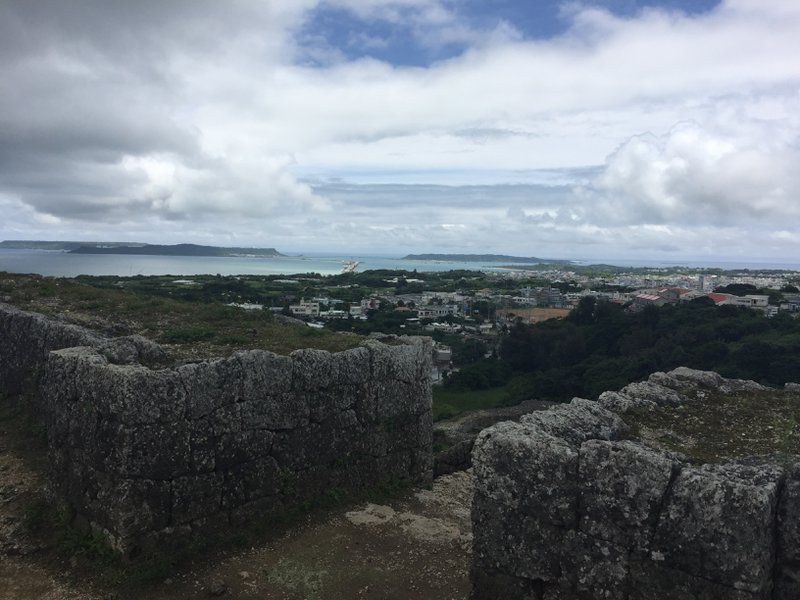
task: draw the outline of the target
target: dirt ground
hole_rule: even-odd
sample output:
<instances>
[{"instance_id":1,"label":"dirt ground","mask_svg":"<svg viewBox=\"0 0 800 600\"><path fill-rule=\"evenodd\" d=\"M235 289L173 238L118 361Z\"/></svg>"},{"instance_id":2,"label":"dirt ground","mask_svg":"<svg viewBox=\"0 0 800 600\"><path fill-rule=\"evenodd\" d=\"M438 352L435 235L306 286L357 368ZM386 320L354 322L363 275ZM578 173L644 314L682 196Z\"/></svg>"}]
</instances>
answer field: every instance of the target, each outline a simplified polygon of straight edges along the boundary
<instances>
[{"instance_id":1,"label":"dirt ground","mask_svg":"<svg viewBox=\"0 0 800 600\"><path fill-rule=\"evenodd\" d=\"M2 415L0 422L0 600L132 600L136 599L171 600L204 598L312 600L343 599L452 600L468 598L470 587L468 573L471 551L470 505L472 493L471 472L464 472L438 478L431 489L412 490L385 504L363 504L308 517L289 529L248 550L210 550L200 559L174 571L154 585L104 585L93 575L91 563L67 553L47 536L31 534L31 521L37 517L31 509L43 495L42 449L19 431L18 419Z\"/></svg>"}]
</instances>

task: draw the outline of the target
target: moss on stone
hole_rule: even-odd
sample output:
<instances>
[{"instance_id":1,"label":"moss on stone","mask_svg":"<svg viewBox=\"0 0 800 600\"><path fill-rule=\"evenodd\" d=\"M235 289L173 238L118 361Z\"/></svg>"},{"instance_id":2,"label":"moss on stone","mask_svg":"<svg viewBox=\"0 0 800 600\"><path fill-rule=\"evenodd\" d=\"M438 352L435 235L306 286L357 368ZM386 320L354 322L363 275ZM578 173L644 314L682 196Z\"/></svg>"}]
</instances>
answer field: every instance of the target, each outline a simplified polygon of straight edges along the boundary
<instances>
[{"instance_id":1,"label":"moss on stone","mask_svg":"<svg viewBox=\"0 0 800 600\"><path fill-rule=\"evenodd\" d=\"M699 463L716 463L745 458L750 456L781 455L800 456L800 394L796 392L769 390L740 392L728 394L717 391L702 391L691 401L681 406L633 410L625 415L625 419L632 429L632 436L656 447L685 455L689 460Z\"/></svg>"}]
</instances>

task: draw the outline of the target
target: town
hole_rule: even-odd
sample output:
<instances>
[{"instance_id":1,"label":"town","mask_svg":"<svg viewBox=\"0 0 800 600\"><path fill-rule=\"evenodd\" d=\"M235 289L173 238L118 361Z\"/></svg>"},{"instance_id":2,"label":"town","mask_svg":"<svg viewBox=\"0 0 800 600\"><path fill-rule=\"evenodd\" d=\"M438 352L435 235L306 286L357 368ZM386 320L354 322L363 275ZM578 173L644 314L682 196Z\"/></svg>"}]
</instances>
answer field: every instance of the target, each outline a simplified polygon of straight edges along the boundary
<instances>
[{"instance_id":1,"label":"town","mask_svg":"<svg viewBox=\"0 0 800 600\"><path fill-rule=\"evenodd\" d=\"M693 269L682 267L660 268L628 268L607 266L537 265L494 272L467 271L421 272L374 270L327 276L312 273L289 276L258 276L254 275L174 277L78 277L80 281L96 287L109 287L193 302L218 302L250 312L272 312L276 319L303 324L312 329L361 334L428 335L435 341L431 380L435 385L444 383L447 377L475 363L498 355L502 341L516 324L529 325L566 318L584 299L591 298L632 314L648 308L690 304L749 309L766 320L781 314L794 318L800 315L800 273L796 271Z\"/></svg>"}]
</instances>

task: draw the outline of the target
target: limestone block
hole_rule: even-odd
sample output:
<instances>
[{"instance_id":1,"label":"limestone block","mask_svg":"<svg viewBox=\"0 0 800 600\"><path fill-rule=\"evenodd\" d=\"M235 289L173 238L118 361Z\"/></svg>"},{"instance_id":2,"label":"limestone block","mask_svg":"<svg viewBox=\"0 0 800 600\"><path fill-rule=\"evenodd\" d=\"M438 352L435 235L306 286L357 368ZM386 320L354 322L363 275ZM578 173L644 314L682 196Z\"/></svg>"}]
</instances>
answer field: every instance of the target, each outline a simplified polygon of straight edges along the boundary
<instances>
[{"instance_id":1,"label":"limestone block","mask_svg":"<svg viewBox=\"0 0 800 600\"><path fill-rule=\"evenodd\" d=\"M208 415L221 407L232 404L242 399L243 395L242 377L242 363L234 357L227 359L221 359L183 365L176 370L179 375L186 392L186 414L189 419L198 419Z\"/></svg>"},{"instance_id":2,"label":"limestone block","mask_svg":"<svg viewBox=\"0 0 800 600\"><path fill-rule=\"evenodd\" d=\"M339 385L359 388L369 381L370 377L371 361L371 354L368 348L364 347L356 348L336 353L332 355L332 366L334 381Z\"/></svg>"},{"instance_id":3,"label":"limestone block","mask_svg":"<svg viewBox=\"0 0 800 600\"><path fill-rule=\"evenodd\" d=\"M163 529L169 525L169 518L172 502L171 482L162 482L146 479L120 479L110 480L106 479L101 482L97 490L97 499L95 504L98 516L103 515L103 527L113 527L112 533L123 545L127 545L126 540L134 540L139 536L155 530Z\"/></svg>"},{"instance_id":4,"label":"limestone block","mask_svg":"<svg viewBox=\"0 0 800 600\"><path fill-rule=\"evenodd\" d=\"M180 378L173 370L151 370L145 367L130 365L122 366L110 365L103 370L95 370L99 380L97 388L106 394L111 403L105 410L99 406L99 410L112 414L122 422L130 424L165 422L172 422L183 418L186 404L186 391ZM98 404L103 400L97 396Z\"/></svg>"},{"instance_id":5,"label":"limestone block","mask_svg":"<svg viewBox=\"0 0 800 600\"><path fill-rule=\"evenodd\" d=\"M513 512L535 516L543 522L558 527L570 528L577 526L578 470L578 451L565 441L542 431L518 423L502 422L481 432L476 440L472 457L475 476L476 494L480 494L501 506L513 519Z\"/></svg>"},{"instance_id":6,"label":"limestone block","mask_svg":"<svg viewBox=\"0 0 800 600\"><path fill-rule=\"evenodd\" d=\"M788 600L800 598L800 465L795 465L787 474L778 507L777 522L777 550L773 600Z\"/></svg>"},{"instance_id":7,"label":"limestone block","mask_svg":"<svg viewBox=\"0 0 800 600\"><path fill-rule=\"evenodd\" d=\"M629 553L627 549L604 540L594 538L581 532L570 531L565 534L561 565L562 569L561 588L573 590L575 599L588 600L617 600L625 597L629 587Z\"/></svg>"},{"instance_id":8,"label":"limestone block","mask_svg":"<svg viewBox=\"0 0 800 600\"><path fill-rule=\"evenodd\" d=\"M752 467L737 465L706 465L698 468L685 467L677 477L667 498L655 532L650 555L653 560L663 561L664 567L728 587L758 594L764 593L770 589L775 544L774 527L781 473L778 469L767 467Z\"/></svg>"},{"instance_id":9,"label":"limestone block","mask_svg":"<svg viewBox=\"0 0 800 600\"><path fill-rule=\"evenodd\" d=\"M605 391L598 398L598 403L605 409L618 414L624 414L634 409L655 407L657 405L654 402L640 398L635 398L613 391Z\"/></svg>"},{"instance_id":10,"label":"limestone block","mask_svg":"<svg viewBox=\"0 0 800 600\"><path fill-rule=\"evenodd\" d=\"M297 392L305 392L330 389L334 381L334 364L330 352L314 349L301 349L290 353L292 364L292 388Z\"/></svg>"},{"instance_id":11,"label":"limestone block","mask_svg":"<svg viewBox=\"0 0 800 600\"><path fill-rule=\"evenodd\" d=\"M631 584L629 600L769 600L770 596L768 592L754 593L719 584L675 569L671 569L659 562L644 561L640 562L630 561Z\"/></svg>"},{"instance_id":12,"label":"limestone block","mask_svg":"<svg viewBox=\"0 0 800 600\"><path fill-rule=\"evenodd\" d=\"M724 380L718 373L687 368L688 367L678 367L667 374L680 381L684 381L696 386L700 386L712 389L717 389L723 384Z\"/></svg>"},{"instance_id":13,"label":"limestone block","mask_svg":"<svg viewBox=\"0 0 800 600\"><path fill-rule=\"evenodd\" d=\"M172 483L172 524L177 525L188 523L216 513L220 510L224 479L222 473L208 473L176 478Z\"/></svg>"},{"instance_id":14,"label":"limestone block","mask_svg":"<svg viewBox=\"0 0 800 600\"><path fill-rule=\"evenodd\" d=\"M267 457L271 449L274 436L273 432L266 430L245 430L239 432L224 434L216 437L215 444L215 464L217 469L225 470L240 464Z\"/></svg>"},{"instance_id":15,"label":"limestone block","mask_svg":"<svg viewBox=\"0 0 800 600\"><path fill-rule=\"evenodd\" d=\"M208 418L188 422L188 426L190 431L190 470L194 473L204 473L214 471L216 467L216 447L215 438Z\"/></svg>"},{"instance_id":16,"label":"limestone block","mask_svg":"<svg viewBox=\"0 0 800 600\"><path fill-rule=\"evenodd\" d=\"M159 480L168 480L186 474L189 470L191 451L190 437L191 433L185 423L179 423L144 425L122 429L123 433L117 436L115 443L120 445L113 451L117 452L124 451L124 461L119 467L119 473L124 477L143 477Z\"/></svg>"},{"instance_id":17,"label":"limestone block","mask_svg":"<svg viewBox=\"0 0 800 600\"><path fill-rule=\"evenodd\" d=\"M644 550L648 547L671 476L678 465L662 454L630 441L611 442L591 439L581 446L579 471L580 501L580 530L590 536L607 541L630 550L637 549Z\"/></svg>"},{"instance_id":18,"label":"limestone block","mask_svg":"<svg viewBox=\"0 0 800 600\"><path fill-rule=\"evenodd\" d=\"M518 513L511 515L493 499L482 493L476 493L473 499L472 512L473 534L473 568L482 571L494 571L518 578L522 578L532 581L557 582L562 573L562 561L565 551L564 541L566 529L543 522L535 516Z\"/></svg>"},{"instance_id":19,"label":"limestone block","mask_svg":"<svg viewBox=\"0 0 800 600\"><path fill-rule=\"evenodd\" d=\"M636 382L629 384L621 389L619 393L632 399L633 401L645 404L653 404L659 406L677 406L687 401L687 398L669 387L653 382Z\"/></svg>"},{"instance_id":20,"label":"limestone block","mask_svg":"<svg viewBox=\"0 0 800 600\"><path fill-rule=\"evenodd\" d=\"M236 353L234 357L239 361L242 371L242 396L245 401L263 402L265 399L277 397L290 392L292 388L292 380L293 362L291 358L277 355L271 352L260 350L250 350Z\"/></svg>"},{"instance_id":21,"label":"limestone block","mask_svg":"<svg viewBox=\"0 0 800 600\"><path fill-rule=\"evenodd\" d=\"M242 427L247 428L259 428L275 430L293 429L304 425L308 422L310 414L309 404L305 395L288 392L282 392L273 395L252 399L239 403L241 414Z\"/></svg>"},{"instance_id":22,"label":"limestone block","mask_svg":"<svg viewBox=\"0 0 800 600\"><path fill-rule=\"evenodd\" d=\"M617 439L627 430L627 426L618 415L603 408L596 402L575 397L569 404L556 405L545 411L538 411L521 417L520 423L529 427L556 437L576 446L589 439Z\"/></svg>"},{"instance_id":23,"label":"limestone block","mask_svg":"<svg viewBox=\"0 0 800 600\"><path fill-rule=\"evenodd\" d=\"M139 335L132 335L106 341L97 346L97 351L107 359L110 363L120 365L137 363L148 364L156 363L165 359L166 354L161 346L155 342Z\"/></svg>"}]
</instances>

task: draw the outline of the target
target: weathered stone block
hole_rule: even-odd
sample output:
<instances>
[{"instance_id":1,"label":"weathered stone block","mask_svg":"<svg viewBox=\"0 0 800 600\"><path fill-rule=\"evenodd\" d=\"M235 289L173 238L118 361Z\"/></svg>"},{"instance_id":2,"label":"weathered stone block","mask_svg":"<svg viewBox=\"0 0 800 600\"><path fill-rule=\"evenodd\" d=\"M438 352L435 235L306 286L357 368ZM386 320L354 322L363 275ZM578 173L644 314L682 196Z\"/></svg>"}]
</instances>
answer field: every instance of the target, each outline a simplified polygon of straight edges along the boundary
<instances>
[{"instance_id":1,"label":"weathered stone block","mask_svg":"<svg viewBox=\"0 0 800 600\"><path fill-rule=\"evenodd\" d=\"M638 398L633 398L615 391L605 391L598 398L598 404L605 409L622 415L633 409L656 407L655 403L649 400Z\"/></svg>"},{"instance_id":2,"label":"weathered stone block","mask_svg":"<svg viewBox=\"0 0 800 600\"><path fill-rule=\"evenodd\" d=\"M190 433L190 470L195 473L207 473L215 470L216 466L216 445L213 431L208 418L188 422Z\"/></svg>"},{"instance_id":3,"label":"weathered stone block","mask_svg":"<svg viewBox=\"0 0 800 600\"><path fill-rule=\"evenodd\" d=\"M126 551L129 543L144 534L167 527L172 503L171 482L162 482L145 479L105 479L100 482L95 503L96 515L104 517L102 524L106 527L113 526L112 532L122 551Z\"/></svg>"},{"instance_id":4,"label":"weathered stone block","mask_svg":"<svg viewBox=\"0 0 800 600\"><path fill-rule=\"evenodd\" d=\"M417 379L419 362L424 362L424 358L420 357L419 349L411 344L389 345L375 340L366 340L363 345L371 352L371 380L394 381L412 383Z\"/></svg>"},{"instance_id":5,"label":"weathered stone block","mask_svg":"<svg viewBox=\"0 0 800 600\"><path fill-rule=\"evenodd\" d=\"M162 361L166 358L166 354L161 346L153 341L138 335L131 335L110 340L99 345L96 350L107 359L109 363L119 365L139 363L150 364Z\"/></svg>"},{"instance_id":6,"label":"weathered stone block","mask_svg":"<svg viewBox=\"0 0 800 600\"><path fill-rule=\"evenodd\" d=\"M650 404L660 406L677 406L687 401L687 398L671 388L657 383L656 382L634 382L622 388L619 393L630 398L635 402L644 405Z\"/></svg>"},{"instance_id":7,"label":"weathered stone block","mask_svg":"<svg viewBox=\"0 0 800 600\"><path fill-rule=\"evenodd\" d=\"M240 464L267 457L271 449L274 433L267 430L247 430L223 435L216 438L216 453L215 465L218 470L225 470Z\"/></svg>"},{"instance_id":8,"label":"weathered stone block","mask_svg":"<svg viewBox=\"0 0 800 600\"><path fill-rule=\"evenodd\" d=\"M271 352L259 350L238 352L234 355L241 365L243 379L242 384L242 394L244 400L259 403L266 399L291 392L292 380L293 362L291 358L277 355Z\"/></svg>"},{"instance_id":9,"label":"weathered stone block","mask_svg":"<svg viewBox=\"0 0 800 600\"><path fill-rule=\"evenodd\" d=\"M216 409L209 415L208 421L211 427L211 431L215 437L219 437L228 434L236 433L242 430L243 421L242 416L242 405L239 403L227 404Z\"/></svg>"},{"instance_id":10,"label":"weathered stone block","mask_svg":"<svg viewBox=\"0 0 800 600\"><path fill-rule=\"evenodd\" d=\"M581 446L579 472L580 506L580 530L590 536L630 549L647 550L673 471L677 469L677 464L659 452L653 451L631 441L611 442L591 439Z\"/></svg>"},{"instance_id":11,"label":"weathered stone block","mask_svg":"<svg viewBox=\"0 0 800 600\"><path fill-rule=\"evenodd\" d=\"M186 414L188 419L198 419L211 414L221 407L232 404L242 399L243 395L242 380L242 364L235 356L231 358L200 362L181 366L177 370L186 392Z\"/></svg>"},{"instance_id":12,"label":"weathered stone block","mask_svg":"<svg viewBox=\"0 0 800 600\"><path fill-rule=\"evenodd\" d=\"M776 562L773 600L788 600L800 598L800 465L795 465L787 474L778 504Z\"/></svg>"},{"instance_id":13,"label":"weathered stone block","mask_svg":"<svg viewBox=\"0 0 800 600\"><path fill-rule=\"evenodd\" d=\"M482 495L507 511L514 511L524 515L534 515L544 523L563 528L577 528L578 472L578 451L570 444L545 432L517 423L503 422L485 430L478 436L473 451L473 464L476 481L475 493Z\"/></svg>"},{"instance_id":14,"label":"weathered stone block","mask_svg":"<svg viewBox=\"0 0 800 600\"><path fill-rule=\"evenodd\" d=\"M222 500L223 478L222 473L208 473L186 477L178 477L172 483L172 525L178 525L188 523L219 512Z\"/></svg>"},{"instance_id":15,"label":"weathered stone block","mask_svg":"<svg viewBox=\"0 0 800 600\"><path fill-rule=\"evenodd\" d=\"M329 351L312 349L303 349L292 352L290 356L292 363L292 386L294 390L301 392L324 390L329 389L334 380L334 364Z\"/></svg>"},{"instance_id":16,"label":"weathered stone block","mask_svg":"<svg viewBox=\"0 0 800 600\"><path fill-rule=\"evenodd\" d=\"M360 347L333 354L331 359L334 379L338 384L345 386L361 387L370 380L370 367L371 355L369 349L365 347Z\"/></svg>"},{"instance_id":17,"label":"weathered stone block","mask_svg":"<svg viewBox=\"0 0 800 600\"><path fill-rule=\"evenodd\" d=\"M589 439L601 439L612 440L617 439L627 431L627 426L619 416L603 408L596 402L579 398L575 398L568 404L557 405L546 411L538 411L521 417L520 423L538 431L550 434L571 444L577 446Z\"/></svg>"},{"instance_id":18,"label":"weathered stone block","mask_svg":"<svg viewBox=\"0 0 800 600\"><path fill-rule=\"evenodd\" d=\"M631 581L629 600L769 600L769 593L753 593L723 585L670 568L665 565L648 561L631 561L630 565Z\"/></svg>"},{"instance_id":19,"label":"weathered stone block","mask_svg":"<svg viewBox=\"0 0 800 600\"><path fill-rule=\"evenodd\" d=\"M122 422L128 424L141 424L162 422L173 422L184 417L186 395L182 381L173 370L151 370L144 367L132 365L119 366L110 365L102 370L95 370L96 389L103 392L93 396L99 411L113 415Z\"/></svg>"},{"instance_id":20,"label":"weathered stone block","mask_svg":"<svg viewBox=\"0 0 800 600\"><path fill-rule=\"evenodd\" d=\"M734 465L707 465L699 468L685 467L677 477L667 498L657 526L651 548L651 557L664 561L664 567L682 571L692 576L728 587L761 595L771 589L771 575L775 547L774 526L781 475L780 471L767 467L759 468Z\"/></svg>"},{"instance_id":21,"label":"weathered stone block","mask_svg":"<svg viewBox=\"0 0 800 600\"><path fill-rule=\"evenodd\" d=\"M247 428L257 428L275 430L284 430L298 428L308 423L310 412L308 402L305 394L298 394L282 392L271 396L266 396L256 399L247 400L239 404L241 412L242 427Z\"/></svg>"},{"instance_id":22,"label":"weathered stone block","mask_svg":"<svg viewBox=\"0 0 800 600\"><path fill-rule=\"evenodd\" d=\"M120 461L119 472L123 477L143 477L160 480L168 480L186 474L189 470L191 452L190 431L186 423L179 423L145 425L122 429L123 433L117 437L119 455L125 459Z\"/></svg>"},{"instance_id":23,"label":"weathered stone block","mask_svg":"<svg viewBox=\"0 0 800 600\"><path fill-rule=\"evenodd\" d=\"M329 418L340 410L337 406L338 402L337 394L337 390L333 389L320 389L322 390L309 391L304 394L304 398L308 405L309 409L309 420L314 423L319 423Z\"/></svg>"},{"instance_id":24,"label":"weathered stone block","mask_svg":"<svg viewBox=\"0 0 800 600\"><path fill-rule=\"evenodd\" d=\"M581 532L569 531L564 536L563 544L565 549L561 561L562 572L561 587L574 590L574 596L583 600L615 600L627 597L629 586L629 553L627 549L604 540L594 538ZM570 583L569 587L563 584Z\"/></svg>"},{"instance_id":25,"label":"weathered stone block","mask_svg":"<svg viewBox=\"0 0 800 600\"><path fill-rule=\"evenodd\" d=\"M564 539L568 530L545 523L533 515L518 514L513 520L509 520L503 507L492 498L476 491L472 507L473 539L473 571L496 571L515 577L525 578L531 581L556 582L562 574L562 565L565 549Z\"/></svg>"}]
</instances>

